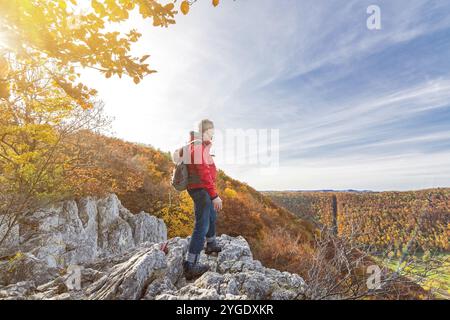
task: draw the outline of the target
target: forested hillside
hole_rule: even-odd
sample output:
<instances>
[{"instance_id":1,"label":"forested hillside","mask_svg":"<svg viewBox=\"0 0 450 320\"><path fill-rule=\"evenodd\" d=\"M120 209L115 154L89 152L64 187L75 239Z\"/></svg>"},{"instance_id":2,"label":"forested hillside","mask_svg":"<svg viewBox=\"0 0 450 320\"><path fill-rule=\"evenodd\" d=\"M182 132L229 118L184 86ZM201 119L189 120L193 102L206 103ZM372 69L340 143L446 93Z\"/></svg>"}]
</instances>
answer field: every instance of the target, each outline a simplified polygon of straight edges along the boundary
<instances>
[{"instance_id":1,"label":"forested hillside","mask_svg":"<svg viewBox=\"0 0 450 320\"><path fill-rule=\"evenodd\" d=\"M277 203L302 216L311 218L329 226L335 225L338 235L350 238L354 241L368 245L379 249L390 248L398 253L411 241L420 250L425 252L431 250L448 251L450 235L450 188L403 192L269 192L265 193ZM336 197L336 211L333 210L333 197Z\"/></svg>"},{"instance_id":2,"label":"forested hillside","mask_svg":"<svg viewBox=\"0 0 450 320\"><path fill-rule=\"evenodd\" d=\"M305 192L301 191L277 192L262 192L278 204L288 209L299 216L314 223L319 227L329 228L338 237L346 240L350 245L358 248L392 270L412 279L431 292L438 298L450 299L450 250L449 246L450 232L450 189L440 188L427 190L404 192Z\"/></svg>"}]
</instances>

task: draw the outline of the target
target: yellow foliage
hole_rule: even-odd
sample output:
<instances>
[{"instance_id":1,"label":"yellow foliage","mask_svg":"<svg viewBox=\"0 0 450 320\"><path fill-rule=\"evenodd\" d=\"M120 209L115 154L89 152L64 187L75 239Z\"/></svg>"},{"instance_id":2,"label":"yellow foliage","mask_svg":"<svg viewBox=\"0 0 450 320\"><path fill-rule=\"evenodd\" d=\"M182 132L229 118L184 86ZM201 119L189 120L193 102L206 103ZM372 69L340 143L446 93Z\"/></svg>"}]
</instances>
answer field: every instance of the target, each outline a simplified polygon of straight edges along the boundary
<instances>
[{"instance_id":1,"label":"yellow foliage","mask_svg":"<svg viewBox=\"0 0 450 320\"><path fill-rule=\"evenodd\" d=\"M48 0L44 1L28 0L0 0L0 10L2 17L0 24L0 30L4 31L6 37L13 39L15 44L8 45L7 50L13 54L25 64L32 64L42 59L51 60L54 65L54 69L66 71L52 78L54 86L64 90L70 97L78 100L78 104L85 109L92 108L92 98L96 92L77 82L81 76L75 71L78 66L95 68L107 77L127 75L136 83L140 82L144 76L156 72L145 62L147 55L140 57L134 57L130 54L131 44L138 41L141 36L135 29L128 32L112 32L106 29L107 24L123 22L129 18L129 13L136 9L144 19L152 19L155 26L167 27L175 22L174 17L176 13L173 3L161 4L158 0L144 1L139 0L113 1L96 0L92 1L66 0ZM8 69L2 58L0 62L0 80L4 79ZM8 89L6 83L0 83L0 97L7 97ZM85 10L90 13L80 16L78 8L82 7L82 2L89 3Z\"/></svg>"},{"instance_id":2,"label":"yellow foliage","mask_svg":"<svg viewBox=\"0 0 450 320\"><path fill-rule=\"evenodd\" d=\"M225 188L224 192L226 196L230 198L234 198L237 197L237 192L231 188L227 188L229 187Z\"/></svg>"},{"instance_id":3,"label":"yellow foliage","mask_svg":"<svg viewBox=\"0 0 450 320\"><path fill-rule=\"evenodd\" d=\"M181 12L185 15L187 15L189 12L190 6L188 1L183 1L180 6Z\"/></svg>"},{"instance_id":4,"label":"yellow foliage","mask_svg":"<svg viewBox=\"0 0 450 320\"><path fill-rule=\"evenodd\" d=\"M168 236L171 237L177 237L175 236L185 237L191 234L193 229L194 223L194 206L192 200L187 192L183 192L179 194L179 202L177 205L167 206L162 209L158 214L164 221L168 227Z\"/></svg>"},{"instance_id":5,"label":"yellow foliage","mask_svg":"<svg viewBox=\"0 0 450 320\"><path fill-rule=\"evenodd\" d=\"M18 251L10 260L9 258L9 263L12 263L19 260L23 258L24 255L23 254L21 251Z\"/></svg>"},{"instance_id":6,"label":"yellow foliage","mask_svg":"<svg viewBox=\"0 0 450 320\"><path fill-rule=\"evenodd\" d=\"M0 80L0 99L5 99L9 97L10 86L8 82Z\"/></svg>"},{"instance_id":7,"label":"yellow foliage","mask_svg":"<svg viewBox=\"0 0 450 320\"><path fill-rule=\"evenodd\" d=\"M400 251L394 254L401 255L401 249L414 238L414 244L423 250L430 248L442 250L448 250L449 246L448 217L450 206L450 189L439 188L427 190L406 192L386 192L368 193L336 192L338 202L337 223L338 234L356 243L371 245L381 249L392 246ZM325 225L330 226L333 222L332 202L329 193L323 192L268 192L272 199L281 204L291 211L297 213L305 214Z\"/></svg>"},{"instance_id":8,"label":"yellow foliage","mask_svg":"<svg viewBox=\"0 0 450 320\"><path fill-rule=\"evenodd\" d=\"M0 80L2 80L6 79L9 73L9 64L7 60L3 57L0 56Z\"/></svg>"}]
</instances>

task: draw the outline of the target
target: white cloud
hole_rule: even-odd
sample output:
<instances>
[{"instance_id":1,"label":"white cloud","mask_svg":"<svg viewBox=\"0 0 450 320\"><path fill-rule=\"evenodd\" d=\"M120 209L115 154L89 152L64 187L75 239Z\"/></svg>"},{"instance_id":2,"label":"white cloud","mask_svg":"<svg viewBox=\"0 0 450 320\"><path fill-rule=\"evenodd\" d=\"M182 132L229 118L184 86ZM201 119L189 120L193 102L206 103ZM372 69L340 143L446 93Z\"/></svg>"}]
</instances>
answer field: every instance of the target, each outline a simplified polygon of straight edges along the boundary
<instances>
[{"instance_id":1,"label":"white cloud","mask_svg":"<svg viewBox=\"0 0 450 320\"><path fill-rule=\"evenodd\" d=\"M448 10L448 6L423 0L387 2L381 4L383 29L375 34L366 29L366 8L370 1L344 1L328 2L286 0L282 2L238 0L221 2L219 7L213 8L208 0L196 2L188 16L178 16L177 25L164 29L151 28L151 23L134 19L125 26L137 26L144 35L140 45L135 48L136 53L151 53L149 64L159 72L149 76L137 87L130 80L104 79L94 72L86 71L84 75L85 81L98 89L109 114L115 117L114 128L117 136L128 140L148 143L165 150L173 150L186 140L188 131L194 127L195 122L204 117L212 118L220 128L279 128L282 136L281 153L294 149L305 152L329 144L363 141L369 135L363 130L378 126L393 118L406 119L419 112L431 112L433 108L443 108L449 100L450 78L439 77L420 81L424 77L411 70L408 76L417 80L415 84L401 79L374 79L373 91L355 92L347 97L326 98L320 90L346 77L353 77L364 64L364 58L391 47L448 27L450 23L448 19L427 19L433 12ZM397 154L400 160L375 162L363 158L370 166L355 164L351 153L339 161L339 154L325 162L321 161L322 155L310 155L305 167L304 159L290 159L276 179L266 179L247 166L223 166L226 172L259 188L269 189L278 187L312 189L316 186L323 188L337 188L345 183L349 189L361 186L365 188L405 188L419 186L423 174L435 175L437 184L445 174L437 174L444 163L450 163L447 153L425 157L418 153L406 154L404 150ZM414 142L444 140L446 131L418 132L407 141L402 137L366 143L366 148L379 149L381 157L386 148ZM319 75L310 78L299 87L292 87L292 78L303 78L315 72ZM419 163L431 165L429 171L424 165L419 176L414 166ZM384 182L379 177L402 168L403 175L390 173ZM389 89L378 86L379 82L391 84ZM349 166L334 165L341 161ZM334 71L320 74L323 69Z\"/></svg>"}]
</instances>

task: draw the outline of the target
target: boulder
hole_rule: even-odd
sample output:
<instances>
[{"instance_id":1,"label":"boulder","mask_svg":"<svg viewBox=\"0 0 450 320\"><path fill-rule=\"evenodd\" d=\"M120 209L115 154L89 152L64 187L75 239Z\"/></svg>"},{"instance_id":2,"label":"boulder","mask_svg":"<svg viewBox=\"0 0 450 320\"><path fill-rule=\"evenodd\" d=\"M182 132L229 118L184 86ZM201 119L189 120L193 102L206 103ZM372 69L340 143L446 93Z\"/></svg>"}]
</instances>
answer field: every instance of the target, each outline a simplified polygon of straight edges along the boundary
<instances>
[{"instance_id":1,"label":"boulder","mask_svg":"<svg viewBox=\"0 0 450 320\"><path fill-rule=\"evenodd\" d=\"M45 261L39 259L30 253L19 253L9 259L0 261L0 285L4 286L26 281L32 281L37 285L45 283L55 278L59 273L59 269L48 266Z\"/></svg>"},{"instance_id":2,"label":"boulder","mask_svg":"<svg viewBox=\"0 0 450 320\"><path fill-rule=\"evenodd\" d=\"M19 245L19 227L17 224L10 227L8 225L8 221L3 221L0 224L0 239L2 243L0 247L0 256L10 255L16 251Z\"/></svg>"},{"instance_id":3,"label":"boulder","mask_svg":"<svg viewBox=\"0 0 450 320\"><path fill-rule=\"evenodd\" d=\"M160 250L158 245L137 252L132 258L125 262L117 265L112 268L109 273L96 282L89 286L86 291L89 299L126 300L136 300L142 298L146 291L149 284L158 278L162 277L167 266L164 252Z\"/></svg>"},{"instance_id":4,"label":"boulder","mask_svg":"<svg viewBox=\"0 0 450 320\"><path fill-rule=\"evenodd\" d=\"M215 256L200 255L200 262L210 265L210 270L194 281L187 281L183 273L183 262L191 239L178 237L167 240L167 229L163 221L144 212L133 214L122 206L117 196L113 194L101 199L89 197L76 201L65 201L36 212L17 228L16 241L10 248L19 249L19 253L0 259L0 299L35 299L68 300L72 299L109 300L214 299L305 299L306 284L299 275L264 267L260 261L254 259L248 243L244 237L218 236L217 241L223 250Z\"/></svg>"},{"instance_id":5,"label":"boulder","mask_svg":"<svg viewBox=\"0 0 450 320\"><path fill-rule=\"evenodd\" d=\"M32 281L22 281L24 282L20 282L6 286L0 286L0 299L3 300L21 300L25 299L25 297L34 291L36 287L35 288L35 283Z\"/></svg>"},{"instance_id":6,"label":"boulder","mask_svg":"<svg viewBox=\"0 0 450 320\"><path fill-rule=\"evenodd\" d=\"M29 216L12 230L7 243L2 247L4 254L12 254L18 250L30 253L53 268L62 268L72 265L80 265L92 263L100 258L119 255L127 252L145 242L159 242L167 239L167 229L163 221L144 212L134 215L123 207L116 195L112 194L100 199L89 197L77 201L64 201L40 210Z\"/></svg>"}]
</instances>

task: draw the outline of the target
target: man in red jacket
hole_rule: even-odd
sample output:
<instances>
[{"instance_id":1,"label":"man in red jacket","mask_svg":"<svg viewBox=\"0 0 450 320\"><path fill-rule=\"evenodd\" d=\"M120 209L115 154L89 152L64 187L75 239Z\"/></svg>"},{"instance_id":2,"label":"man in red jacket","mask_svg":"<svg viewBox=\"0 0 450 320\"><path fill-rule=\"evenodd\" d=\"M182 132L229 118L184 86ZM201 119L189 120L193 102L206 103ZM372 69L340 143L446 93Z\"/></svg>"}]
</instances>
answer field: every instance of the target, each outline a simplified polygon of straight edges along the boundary
<instances>
[{"instance_id":1,"label":"man in red jacket","mask_svg":"<svg viewBox=\"0 0 450 320\"><path fill-rule=\"evenodd\" d=\"M186 279L190 280L199 276L209 270L209 266L199 263L199 259L200 253L204 246L205 238L207 243L205 251L206 254L218 253L222 250L215 240L216 232L215 224L217 213L215 212L222 210L222 201L218 195L215 184L216 180L217 170L210 151L214 134L214 125L212 121L205 119L200 122L198 132L191 132L190 143L189 147L191 160L188 164L189 180L187 190L194 202L195 216L195 223L193 232L190 240L188 253L186 259L183 264L184 271Z\"/></svg>"}]
</instances>

